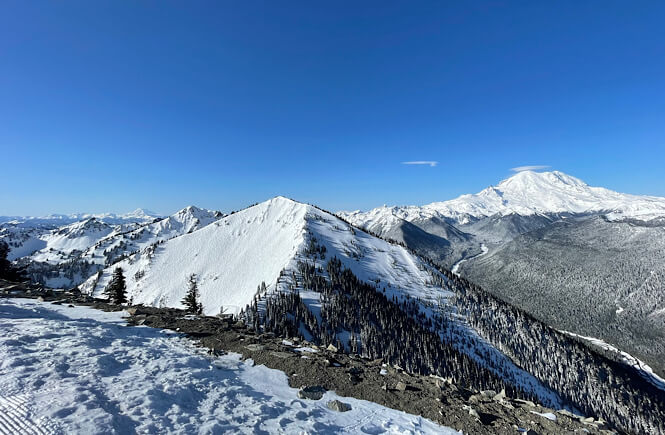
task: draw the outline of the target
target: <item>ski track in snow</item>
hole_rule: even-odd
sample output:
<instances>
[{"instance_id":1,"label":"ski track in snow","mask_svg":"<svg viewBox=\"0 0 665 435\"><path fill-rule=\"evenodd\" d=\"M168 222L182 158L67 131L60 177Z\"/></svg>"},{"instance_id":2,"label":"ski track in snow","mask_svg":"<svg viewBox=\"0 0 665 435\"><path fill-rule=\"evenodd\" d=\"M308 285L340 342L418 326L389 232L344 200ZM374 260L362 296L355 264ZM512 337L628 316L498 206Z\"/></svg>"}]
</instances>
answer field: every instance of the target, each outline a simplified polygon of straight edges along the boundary
<instances>
[{"instance_id":1,"label":"ski track in snow","mask_svg":"<svg viewBox=\"0 0 665 435\"><path fill-rule=\"evenodd\" d=\"M212 359L189 340L176 333L152 328L127 326L123 318L127 313L107 313L84 307L69 307L22 299L5 299L0 302L0 322L3 332L0 342L0 434L100 433L318 433L458 433L423 418L387 408L370 402L344 397L339 399L351 405L352 410L344 413L329 410L325 403L339 397L330 391L319 401L297 399L297 389L290 388L283 372L253 365L251 360L241 362L238 353Z\"/></svg>"}]
</instances>

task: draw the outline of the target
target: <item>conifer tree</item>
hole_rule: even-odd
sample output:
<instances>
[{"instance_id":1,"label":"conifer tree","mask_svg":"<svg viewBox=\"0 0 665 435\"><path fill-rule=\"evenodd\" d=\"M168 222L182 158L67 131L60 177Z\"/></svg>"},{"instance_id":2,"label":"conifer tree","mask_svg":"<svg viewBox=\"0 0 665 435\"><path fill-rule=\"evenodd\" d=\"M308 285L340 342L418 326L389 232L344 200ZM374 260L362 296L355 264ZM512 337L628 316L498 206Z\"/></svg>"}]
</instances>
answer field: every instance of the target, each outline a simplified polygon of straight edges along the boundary
<instances>
[{"instance_id":1,"label":"conifer tree","mask_svg":"<svg viewBox=\"0 0 665 435\"><path fill-rule=\"evenodd\" d=\"M202 303L199 302L200 295L199 294L197 281L196 274L191 274L188 279L188 290L185 296L182 300L182 302L186 307L188 311L197 314L202 314L203 310Z\"/></svg>"},{"instance_id":2,"label":"conifer tree","mask_svg":"<svg viewBox=\"0 0 665 435\"><path fill-rule=\"evenodd\" d=\"M112 278L110 283L106 287L104 292L108 297L111 302L115 304L123 304L127 302L126 284L125 279L122 268L116 267L114 270Z\"/></svg>"},{"instance_id":3,"label":"conifer tree","mask_svg":"<svg viewBox=\"0 0 665 435\"><path fill-rule=\"evenodd\" d=\"M15 268L12 264L7 258L9 253L9 246L5 241L0 241L0 278L5 279L11 281L21 281L25 279L24 272L22 269Z\"/></svg>"}]
</instances>

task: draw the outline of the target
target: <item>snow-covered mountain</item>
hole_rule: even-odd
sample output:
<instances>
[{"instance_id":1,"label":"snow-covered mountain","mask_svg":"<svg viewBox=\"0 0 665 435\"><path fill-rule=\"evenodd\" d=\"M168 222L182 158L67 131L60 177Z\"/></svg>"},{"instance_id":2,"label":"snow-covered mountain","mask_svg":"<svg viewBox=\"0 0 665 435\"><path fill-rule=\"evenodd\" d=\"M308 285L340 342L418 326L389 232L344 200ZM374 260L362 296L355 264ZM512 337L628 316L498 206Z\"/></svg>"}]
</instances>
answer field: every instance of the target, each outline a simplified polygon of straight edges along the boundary
<instances>
[{"instance_id":1,"label":"snow-covered mountain","mask_svg":"<svg viewBox=\"0 0 665 435\"><path fill-rule=\"evenodd\" d=\"M82 286L86 291L98 295L107 283L114 268L120 266L126 271L129 293L135 302L153 305L178 306L187 289L187 279L191 273L197 274L205 313L218 314L222 306L230 312L237 312L251 302L259 285L264 281L270 290L274 288L282 270L294 268L300 252L304 251L308 233L325 242L334 255L347 260L356 272L364 279L377 280L420 294L430 276L417 266L421 263L404 248L358 231L338 218L312 206L281 197L277 197L222 218L213 224L158 245L153 245L105 270L99 278L95 276Z\"/></svg>"},{"instance_id":2,"label":"snow-covered mountain","mask_svg":"<svg viewBox=\"0 0 665 435\"><path fill-rule=\"evenodd\" d=\"M608 369L619 379L627 397L635 397L647 381L633 369L614 366L564 335L550 329L448 272L443 271L405 247L373 236L318 208L282 197L278 197L224 217L197 230L145 248L101 270L79 287L82 292L102 298L115 269L120 266L126 279L128 295L134 304L183 308L182 300L188 289L188 277L195 274L204 314L239 313L244 310L242 318L259 331L298 335L325 346L329 343L352 353L360 349L367 359L381 358L412 371L457 376L467 382L488 386L501 382L551 406L582 406L583 410L598 410L604 418L627 413L628 402L609 399L615 387L593 382ZM636 421L635 427L654 427L651 421Z\"/></svg>"},{"instance_id":3,"label":"snow-covered mountain","mask_svg":"<svg viewBox=\"0 0 665 435\"><path fill-rule=\"evenodd\" d=\"M11 222L21 222L25 226L47 225L62 226L68 224L93 218L108 224L148 223L162 216L148 210L139 208L131 212L123 214L107 213L100 213L96 214L90 213L58 214L52 214L44 216L0 216L0 223Z\"/></svg>"},{"instance_id":4,"label":"snow-covered mountain","mask_svg":"<svg viewBox=\"0 0 665 435\"><path fill-rule=\"evenodd\" d=\"M665 217L665 198L618 193L601 187L592 187L579 179L558 171L544 172L524 171L518 173L494 186L489 187L476 194L466 194L452 200L437 202L422 206L390 207L381 207L365 212L342 212L338 214L353 223L367 228L387 227L394 224L394 216L411 222L439 217L446 219L457 224L466 224L474 220L495 215L504 216L514 214L526 216L541 214L551 214L572 213L576 214L603 213L613 220L636 219L644 221Z\"/></svg>"},{"instance_id":5,"label":"snow-covered mountain","mask_svg":"<svg viewBox=\"0 0 665 435\"><path fill-rule=\"evenodd\" d=\"M189 206L168 217L143 223L136 222L119 224L111 224L97 218L90 218L57 228L44 224L32 227L12 222L0 225L0 238L10 244L10 260L21 258L21 262L27 264L29 273L33 279L53 287L69 287L80 284L92 274L117 260L147 247L206 226L223 216L221 212L202 209L193 206Z\"/></svg>"},{"instance_id":6,"label":"snow-covered mountain","mask_svg":"<svg viewBox=\"0 0 665 435\"><path fill-rule=\"evenodd\" d=\"M133 302L154 306L183 307L181 302L187 291L189 275L196 274L202 304L206 314L237 313L252 303L257 295L288 293L294 290L290 276L299 273L299 262L312 262L313 245L317 247L315 264L322 269L327 261L334 257L338 259L363 281L380 284L387 294L402 300L414 299L422 302L423 309L432 310L452 295L451 291L435 281L433 275L445 280L429 263L400 245L393 244L356 229L333 215L312 206L281 197L277 197L228 216L198 230L149 247L99 272L79 287L84 292L101 298L115 268L123 268L129 295ZM558 397L533 377L519 368L508 358L477 335L467 324L459 322L455 334L466 337L454 342L482 364L486 364L548 403L560 404ZM320 293L299 288L299 295L313 313L321 310Z\"/></svg>"}]
</instances>

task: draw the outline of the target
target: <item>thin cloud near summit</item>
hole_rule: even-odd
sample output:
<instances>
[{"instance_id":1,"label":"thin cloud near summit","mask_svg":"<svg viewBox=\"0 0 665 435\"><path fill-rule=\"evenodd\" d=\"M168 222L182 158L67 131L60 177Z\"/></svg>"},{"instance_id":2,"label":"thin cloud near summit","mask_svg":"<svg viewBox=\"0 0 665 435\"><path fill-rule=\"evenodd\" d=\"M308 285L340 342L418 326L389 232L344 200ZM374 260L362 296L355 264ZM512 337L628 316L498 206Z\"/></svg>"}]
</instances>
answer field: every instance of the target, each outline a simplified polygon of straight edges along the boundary
<instances>
[{"instance_id":1,"label":"thin cloud near summit","mask_svg":"<svg viewBox=\"0 0 665 435\"><path fill-rule=\"evenodd\" d=\"M402 164L407 165L427 165L431 167L434 167L438 165L438 161L404 161L406 162L401 162Z\"/></svg>"},{"instance_id":2,"label":"thin cloud near summit","mask_svg":"<svg viewBox=\"0 0 665 435\"><path fill-rule=\"evenodd\" d=\"M509 169L514 172L519 172L535 170L541 170L546 169L551 167L548 165L530 165L526 166L520 166Z\"/></svg>"}]
</instances>

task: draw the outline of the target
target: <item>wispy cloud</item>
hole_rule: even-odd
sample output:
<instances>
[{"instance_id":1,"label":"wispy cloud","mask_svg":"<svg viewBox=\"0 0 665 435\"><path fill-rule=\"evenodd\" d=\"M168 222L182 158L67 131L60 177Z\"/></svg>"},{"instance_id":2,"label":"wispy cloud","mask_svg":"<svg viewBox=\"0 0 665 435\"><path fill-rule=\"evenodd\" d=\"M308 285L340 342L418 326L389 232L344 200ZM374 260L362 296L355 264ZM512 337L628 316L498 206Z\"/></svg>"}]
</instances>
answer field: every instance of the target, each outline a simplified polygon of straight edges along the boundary
<instances>
[{"instance_id":1,"label":"wispy cloud","mask_svg":"<svg viewBox=\"0 0 665 435\"><path fill-rule=\"evenodd\" d=\"M404 161L406 162L401 162L402 164L407 165L426 165L432 167L434 167L438 165L438 161Z\"/></svg>"},{"instance_id":2,"label":"wispy cloud","mask_svg":"<svg viewBox=\"0 0 665 435\"><path fill-rule=\"evenodd\" d=\"M550 166L548 165L530 165L528 166L522 166L511 168L511 171L516 172L539 170L550 168Z\"/></svg>"}]
</instances>

